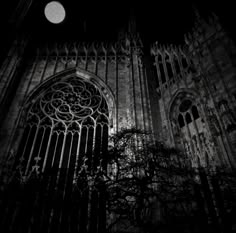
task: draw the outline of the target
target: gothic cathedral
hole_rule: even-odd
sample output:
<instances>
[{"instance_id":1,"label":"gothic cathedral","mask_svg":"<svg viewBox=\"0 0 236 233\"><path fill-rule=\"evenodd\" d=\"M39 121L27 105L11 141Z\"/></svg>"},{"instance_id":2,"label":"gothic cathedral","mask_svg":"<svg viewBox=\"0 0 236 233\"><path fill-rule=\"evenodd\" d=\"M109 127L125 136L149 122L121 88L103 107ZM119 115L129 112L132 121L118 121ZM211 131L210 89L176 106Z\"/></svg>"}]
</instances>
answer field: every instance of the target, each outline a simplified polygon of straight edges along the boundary
<instances>
[{"instance_id":1,"label":"gothic cathedral","mask_svg":"<svg viewBox=\"0 0 236 233\"><path fill-rule=\"evenodd\" d=\"M124 128L136 128L153 132L157 138L183 151L190 159L194 167L216 164L236 169L236 48L234 43L224 30L216 15L212 15L207 19L202 19L197 12L192 32L184 36L183 45L161 45L157 42L149 46L149 51L143 51L143 43L138 32L132 29L134 22L129 22L129 26L126 31L120 34L115 42L95 41L62 41L36 42L23 33L18 35L13 41L8 53L2 63L0 74L0 153L1 163L11 163L16 160L21 164L19 171L23 182L34 173L46 173L51 169L57 173L56 179L48 177L49 188L53 188L60 180L69 190L79 169L79 157L82 153L87 155L89 160L96 162L92 154L93 150L99 152L107 149L109 135L115 133ZM25 1L19 14L17 23L21 25L30 8L30 4ZM101 230L103 222L102 215L97 221L101 223ZM48 222L53 214L48 212ZM83 215L79 220L83 226Z\"/></svg>"}]
</instances>

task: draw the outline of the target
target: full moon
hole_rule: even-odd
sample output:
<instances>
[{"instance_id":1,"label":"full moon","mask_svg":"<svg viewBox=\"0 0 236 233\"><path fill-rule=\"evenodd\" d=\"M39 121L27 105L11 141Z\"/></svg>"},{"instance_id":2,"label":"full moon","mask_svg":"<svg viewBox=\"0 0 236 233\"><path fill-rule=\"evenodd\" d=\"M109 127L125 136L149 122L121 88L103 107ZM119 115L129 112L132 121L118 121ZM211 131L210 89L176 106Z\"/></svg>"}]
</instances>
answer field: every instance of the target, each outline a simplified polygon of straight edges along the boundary
<instances>
[{"instance_id":1,"label":"full moon","mask_svg":"<svg viewBox=\"0 0 236 233\"><path fill-rule=\"evenodd\" d=\"M45 8L44 12L47 19L49 21L52 23L57 24L61 23L64 19L66 14L65 11L65 10L62 4L56 1L51 1L53 2L49 2L45 7Z\"/></svg>"}]
</instances>

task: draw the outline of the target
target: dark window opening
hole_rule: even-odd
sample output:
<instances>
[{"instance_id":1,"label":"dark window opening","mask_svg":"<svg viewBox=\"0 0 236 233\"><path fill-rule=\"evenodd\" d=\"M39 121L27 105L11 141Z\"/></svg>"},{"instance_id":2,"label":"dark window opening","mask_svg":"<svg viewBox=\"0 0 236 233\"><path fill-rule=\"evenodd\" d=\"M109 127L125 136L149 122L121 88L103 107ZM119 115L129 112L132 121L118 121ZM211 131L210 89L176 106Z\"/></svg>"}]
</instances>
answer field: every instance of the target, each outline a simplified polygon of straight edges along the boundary
<instances>
[{"instance_id":1,"label":"dark window opening","mask_svg":"<svg viewBox=\"0 0 236 233\"><path fill-rule=\"evenodd\" d=\"M80 55L82 57L86 57L86 53L85 52L81 52Z\"/></svg>"},{"instance_id":2,"label":"dark window opening","mask_svg":"<svg viewBox=\"0 0 236 233\"><path fill-rule=\"evenodd\" d=\"M234 93L234 98L236 101L236 93Z\"/></svg>"},{"instance_id":3,"label":"dark window opening","mask_svg":"<svg viewBox=\"0 0 236 233\"><path fill-rule=\"evenodd\" d=\"M217 92L217 88L215 84L212 85L212 86L215 92L216 90Z\"/></svg>"},{"instance_id":4,"label":"dark window opening","mask_svg":"<svg viewBox=\"0 0 236 233\"><path fill-rule=\"evenodd\" d=\"M158 60L159 67L160 75L160 77L163 85L166 81L165 74L163 65L162 61L162 57L159 53Z\"/></svg>"},{"instance_id":5,"label":"dark window opening","mask_svg":"<svg viewBox=\"0 0 236 233\"><path fill-rule=\"evenodd\" d=\"M194 120L198 119L199 118L199 114L196 106L193 106L192 108L192 112Z\"/></svg>"},{"instance_id":6,"label":"dark window opening","mask_svg":"<svg viewBox=\"0 0 236 233\"><path fill-rule=\"evenodd\" d=\"M192 121L191 117L189 113L187 113L185 117L187 124L191 123Z\"/></svg>"},{"instance_id":7,"label":"dark window opening","mask_svg":"<svg viewBox=\"0 0 236 233\"><path fill-rule=\"evenodd\" d=\"M173 77L173 73L171 65L168 61L166 64L168 75L169 78L172 78Z\"/></svg>"},{"instance_id":8,"label":"dark window opening","mask_svg":"<svg viewBox=\"0 0 236 233\"><path fill-rule=\"evenodd\" d=\"M177 58L178 57L174 57L174 61L176 72L176 74L179 74L180 73L180 69L179 64Z\"/></svg>"},{"instance_id":9,"label":"dark window opening","mask_svg":"<svg viewBox=\"0 0 236 233\"><path fill-rule=\"evenodd\" d=\"M185 125L183 116L180 114L179 113L178 120L178 121L180 128L184 127L184 125Z\"/></svg>"},{"instance_id":10,"label":"dark window opening","mask_svg":"<svg viewBox=\"0 0 236 233\"><path fill-rule=\"evenodd\" d=\"M185 57L182 57L182 62L183 68L187 68L188 66L188 65L187 61Z\"/></svg>"},{"instance_id":11,"label":"dark window opening","mask_svg":"<svg viewBox=\"0 0 236 233\"><path fill-rule=\"evenodd\" d=\"M161 63L159 63L160 74L161 76L161 80L163 84L166 82L165 74L163 64Z\"/></svg>"},{"instance_id":12,"label":"dark window opening","mask_svg":"<svg viewBox=\"0 0 236 233\"><path fill-rule=\"evenodd\" d=\"M179 108L180 112L185 112L190 108L192 104L191 100L187 100L189 99L185 100L180 104Z\"/></svg>"},{"instance_id":13,"label":"dark window opening","mask_svg":"<svg viewBox=\"0 0 236 233\"><path fill-rule=\"evenodd\" d=\"M159 86L159 82L157 72L156 66L154 65L153 64L152 69L151 73L152 71L152 76L153 76L156 83L156 87L158 88Z\"/></svg>"},{"instance_id":14,"label":"dark window opening","mask_svg":"<svg viewBox=\"0 0 236 233\"><path fill-rule=\"evenodd\" d=\"M207 152L205 152L205 154L206 166L209 167L210 161L209 162L209 157Z\"/></svg>"}]
</instances>

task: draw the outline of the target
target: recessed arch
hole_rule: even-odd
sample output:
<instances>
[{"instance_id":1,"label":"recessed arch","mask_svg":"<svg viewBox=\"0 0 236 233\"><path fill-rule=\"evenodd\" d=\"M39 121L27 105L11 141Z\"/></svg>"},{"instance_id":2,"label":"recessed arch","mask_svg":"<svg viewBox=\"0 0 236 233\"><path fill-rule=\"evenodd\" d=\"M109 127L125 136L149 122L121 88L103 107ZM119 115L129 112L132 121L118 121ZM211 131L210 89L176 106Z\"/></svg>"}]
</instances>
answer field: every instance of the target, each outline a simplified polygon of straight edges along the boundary
<instances>
[{"instance_id":1,"label":"recessed arch","mask_svg":"<svg viewBox=\"0 0 236 233\"><path fill-rule=\"evenodd\" d=\"M33 90L27 98L21 118L24 119L23 127L29 134L23 133L20 145L20 149L24 143L26 148L32 147L32 150L21 150L21 153L17 153L18 160L22 157L26 158L30 161L26 169L25 174L29 173L29 167L36 158L41 152L42 147L46 147L45 153L43 159L45 161L53 154L53 158L62 156L65 144L68 139L68 133L72 133L72 141L75 135L78 145L76 154L91 153L93 142L95 147L97 135L102 130L100 143L108 136L104 135L104 131L107 135L110 127L110 122L113 110L113 104L112 95L110 91L99 78L81 70L77 69L71 69L54 76L50 78ZM29 143L25 143L25 139L29 137L34 140ZM49 138L50 142L44 142L44 136ZM45 167L39 167L43 172ZM64 145L63 148L59 148L59 145ZM45 129L48 132L45 136ZM99 146L101 149L104 145ZM51 160L53 164L54 159Z\"/></svg>"},{"instance_id":2,"label":"recessed arch","mask_svg":"<svg viewBox=\"0 0 236 233\"><path fill-rule=\"evenodd\" d=\"M198 159L199 157L202 165L208 162L202 158L205 158L207 153L210 161L214 156L213 152L214 150L211 143L211 135L209 135L208 127L208 123L204 117L204 110L200 101L199 96L195 90L189 89L179 89L173 96L169 104L168 109L168 115L171 128L174 136L173 141L176 145L182 149L191 159L193 166L199 166ZM176 122L178 123L176 128Z\"/></svg>"},{"instance_id":3,"label":"recessed arch","mask_svg":"<svg viewBox=\"0 0 236 233\"><path fill-rule=\"evenodd\" d=\"M182 101L182 100L187 99L193 102L197 103L198 106L199 102L198 98L199 94L194 90L192 89L182 88L175 92L170 101L168 107L168 120L171 120L172 118L172 117L171 113L176 112L178 108Z\"/></svg>"},{"instance_id":4,"label":"recessed arch","mask_svg":"<svg viewBox=\"0 0 236 233\"><path fill-rule=\"evenodd\" d=\"M78 68L72 68L64 70L48 78L42 83L41 83L34 88L27 96L22 106L20 113L21 118L20 123L21 121L23 125L24 124L25 114L26 113L29 106L40 93L41 91L59 80L62 78L64 78L72 76L76 77L81 78L90 82L97 87L105 99L108 106L109 119L111 120L110 124L113 125L117 124L117 122L115 122L116 117L115 119L116 110L114 93L112 91L99 76L95 75L94 74L77 67Z\"/></svg>"},{"instance_id":5,"label":"recessed arch","mask_svg":"<svg viewBox=\"0 0 236 233\"><path fill-rule=\"evenodd\" d=\"M68 205L68 201L73 193L75 186L81 188L79 181L80 173L82 169L88 169L85 171L96 171L101 165L105 167L106 165L109 129L110 129L110 118L113 117L115 107L112 93L99 77L91 74L80 69L69 69L51 77L35 88L26 99L21 114L21 118L24 118L23 123L20 127L23 127L22 134L17 137L21 138L15 159L14 170L16 171L13 179L28 184L31 179L37 178L37 182L42 185L37 189L38 195L32 196L32 200L37 197L39 201L44 201L44 195L46 192L52 203L43 207L38 209L38 214L41 215L43 210L49 216L57 208ZM84 193L85 197L78 193L73 203L71 203L70 209L73 209L76 204L78 215L86 217L84 219L76 219L75 223L82 227L86 227L87 218L85 209L93 203L92 209L101 208L102 191L99 190L96 197L92 196L92 200L88 200L88 193ZM104 215L99 215L96 221L100 222L104 220ZM52 215L55 221L60 222L60 217L56 215ZM55 196L60 198L61 205L58 207L58 199L54 200ZM46 222L44 227L48 227ZM28 190L24 190L25 194Z\"/></svg>"},{"instance_id":6,"label":"recessed arch","mask_svg":"<svg viewBox=\"0 0 236 233\"><path fill-rule=\"evenodd\" d=\"M189 125L192 121L191 115L188 113L186 113L185 117L187 125L188 123Z\"/></svg>"}]
</instances>

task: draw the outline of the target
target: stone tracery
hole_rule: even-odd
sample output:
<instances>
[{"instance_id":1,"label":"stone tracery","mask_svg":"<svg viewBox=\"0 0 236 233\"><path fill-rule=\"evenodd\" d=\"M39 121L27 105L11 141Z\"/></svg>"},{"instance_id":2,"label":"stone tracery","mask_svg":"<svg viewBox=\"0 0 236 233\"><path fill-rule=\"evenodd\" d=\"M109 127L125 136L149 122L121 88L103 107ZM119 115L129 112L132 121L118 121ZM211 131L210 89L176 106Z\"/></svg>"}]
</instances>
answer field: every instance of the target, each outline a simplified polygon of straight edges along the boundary
<instances>
[{"instance_id":1,"label":"stone tracery","mask_svg":"<svg viewBox=\"0 0 236 233\"><path fill-rule=\"evenodd\" d=\"M33 100L26 117L26 122L25 129L18 154L18 160L22 161L21 165L22 173L28 175L36 168L37 173L43 172L47 169L51 169L52 167L63 168L70 166L74 169L75 176L77 172L76 163L77 158L87 156L91 161L92 157L93 149L99 148L96 152L99 157L101 147L106 147L108 135L108 107L104 98L97 87L90 82L77 77L72 76L60 80L47 88L37 97ZM74 164L69 164L72 156L74 159Z\"/></svg>"},{"instance_id":2,"label":"stone tracery","mask_svg":"<svg viewBox=\"0 0 236 233\"><path fill-rule=\"evenodd\" d=\"M211 137L207 131L203 116L202 115L201 110L197 104L193 97L190 93L181 93L176 96L175 100L172 104L172 107L170 111L170 119L172 127L172 131L175 139L175 143L180 146L184 149L186 154L190 157L194 166L199 166L200 164L204 166L206 165L206 161L212 160L214 156L213 148L214 146L211 142Z\"/></svg>"}]
</instances>

